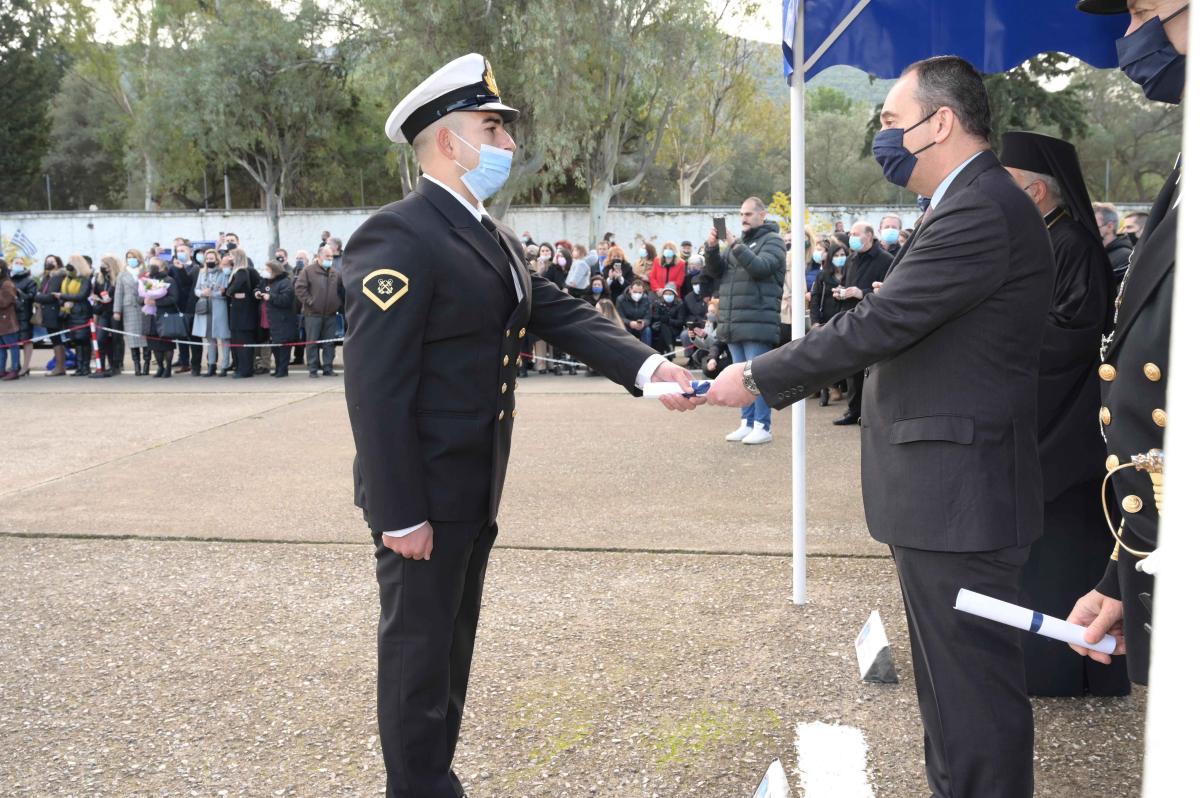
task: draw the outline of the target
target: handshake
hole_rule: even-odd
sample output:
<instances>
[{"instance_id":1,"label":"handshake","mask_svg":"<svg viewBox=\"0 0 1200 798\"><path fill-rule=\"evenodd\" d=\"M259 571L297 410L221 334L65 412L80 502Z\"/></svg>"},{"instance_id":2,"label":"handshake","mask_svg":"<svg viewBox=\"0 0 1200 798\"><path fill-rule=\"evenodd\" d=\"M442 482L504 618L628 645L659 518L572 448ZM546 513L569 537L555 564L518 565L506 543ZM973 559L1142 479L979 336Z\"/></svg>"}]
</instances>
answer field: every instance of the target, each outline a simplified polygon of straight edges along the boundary
<instances>
[{"instance_id":1,"label":"handshake","mask_svg":"<svg viewBox=\"0 0 1200 798\"><path fill-rule=\"evenodd\" d=\"M731 407L744 407L754 403L757 397L746 388L744 378L745 363L736 363L727 367L710 383L693 383L691 372L684 368L670 362L659 365L645 388L647 395L656 395L660 402L670 410L683 412L692 410L704 404ZM656 383L678 386L680 392L661 393L650 386Z\"/></svg>"}]
</instances>

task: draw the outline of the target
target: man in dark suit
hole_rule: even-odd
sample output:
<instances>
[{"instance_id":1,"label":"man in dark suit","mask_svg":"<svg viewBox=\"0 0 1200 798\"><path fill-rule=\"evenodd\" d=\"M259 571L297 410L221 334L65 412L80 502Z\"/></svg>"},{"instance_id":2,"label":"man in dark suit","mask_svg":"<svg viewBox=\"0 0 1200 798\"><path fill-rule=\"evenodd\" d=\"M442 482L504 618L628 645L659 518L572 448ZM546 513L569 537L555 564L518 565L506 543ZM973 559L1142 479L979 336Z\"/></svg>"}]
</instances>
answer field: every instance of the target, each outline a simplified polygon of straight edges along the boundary
<instances>
[{"instance_id":1,"label":"man in dark suit","mask_svg":"<svg viewBox=\"0 0 1200 798\"><path fill-rule=\"evenodd\" d=\"M1054 257L1042 217L989 149L990 111L982 78L971 65L955 57L937 57L910 66L887 95L874 148L888 180L931 198L929 211L892 266L880 290L799 340L723 372L707 394L709 403L740 405L759 393L774 407L783 407L860 369L867 368L862 423L862 483L868 525L873 538L891 545L907 613L917 691L924 728L927 780L936 798L1018 798L1033 794L1033 720L1025 685L1020 631L953 610L958 589L966 588L1010 602L1018 600L1020 572L1032 544L1042 533L1042 482L1039 468L1037 414L1038 359L1050 302Z\"/></svg>"},{"instance_id":2,"label":"man in dark suit","mask_svg":"<svg viewBox=\"0 0 1200 798\"><path fill-rule=\"evenodd\" d=\"M834 296L841 301L843 310L851 309L875 290L873 286L883 280L893 260L892 256L885 251L875 236L873 228L865 222L859 221L852 226L850 236L850 247L854 254L848 263L844 285L834 290ZM854 425L860 422L864 379L864 372L860 371L848 377L848 411L832 423L839 426Z\"/></svg>"},{"instance_id":3,"label":"man in dark suit","mask_svg":"<svg viewBox=\"0 0 1200 798\"><path fill-rule=\"evenodd\" d=\"M1107 632L1119 638L1116 654L1125 654L1130 680L1146 685L1149 673L1152 576L1137 569L1138 563L1157 548L1164 457L1163 446L1167 417L1166 404L1181 163L1177 160L1140 232L1117 298L1115 325L1101 346L1101 396L1100 423L1107 447L1106 465L1119 505L1119 521L1113 521L1120 539L1112 552L1106 573L1096 589L1079 599L1068 620L1090 626L1084 638L1096 643ZM1139 5L1120 48L1122 69L1154 101L1179 104L1183 95L1190 12L1186 3L1147 0ZM1121 14L1129 11L1125 0L1080 0L1077 8L1088 13ZM1077 653L1108 664L1112 659L1101 653L1077 647Z\"/></svg>"},{"instance_id":4,"label":"man in dark suit","mask_svg":"<svg viewBox=\"0 0 1200 798\"><path fill-rule=\"evenodd\" d=\"M502 103L491 70L482 56L473 54L452 61L421 84L396 107L386 125L389 138L413 144L424 174L413 194L374 213L350 238L343 263L349 336L344 346L346 396L356 449L354 490L374 538L381 610L378 632L378 715L389 797L456 798L465 794L451 767L461 723L488 558L497 534L496 520L516 415L516 374L529 333L548 341L635 393L647 381L670 381L690 391L690 374L632 338L583 302L572 298L525 267L522 244L511 230L488 217L481 203L504 184L515 143L505 127L518 113ZM676 395L662 401L672 409L690 409L694 403Z\"/></svg>"}]
</instances>

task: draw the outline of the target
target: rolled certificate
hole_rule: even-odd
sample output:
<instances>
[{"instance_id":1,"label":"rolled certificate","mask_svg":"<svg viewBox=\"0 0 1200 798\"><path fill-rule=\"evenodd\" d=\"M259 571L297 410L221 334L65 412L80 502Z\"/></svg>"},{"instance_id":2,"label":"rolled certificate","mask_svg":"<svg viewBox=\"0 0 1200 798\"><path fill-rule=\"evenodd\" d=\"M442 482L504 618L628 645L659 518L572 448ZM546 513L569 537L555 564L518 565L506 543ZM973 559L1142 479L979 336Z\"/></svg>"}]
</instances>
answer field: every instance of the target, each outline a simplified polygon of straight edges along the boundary
<instances>
[{"instance_id":1,"label":"rolled certificate","mask_svg":"<svg viewBox=\"0 0 1200 798\"><path fill-rule=\"evenodd\" d=\"M1075 624L965 589L959 589L954 609L1054 639L1111 655L1115 649L1117 641L1110 635L1106 635L1096 645L1084 641L1086 627Z\"/></svg>"},{"instance_id":2,"label":"rolled certificate","mask_svg":"<svg viewBox=\"0 0 1200 798\"><path fill-rule=\"evenodd\" d=\"M702 396L710 389L711 382L707 380L692 381L692 392L685 392L681 386L673 382L657 382L647 383L642 389L644 398L658 398L669 395L683 395L687 397Z\"/></svg>"}]
</instances>

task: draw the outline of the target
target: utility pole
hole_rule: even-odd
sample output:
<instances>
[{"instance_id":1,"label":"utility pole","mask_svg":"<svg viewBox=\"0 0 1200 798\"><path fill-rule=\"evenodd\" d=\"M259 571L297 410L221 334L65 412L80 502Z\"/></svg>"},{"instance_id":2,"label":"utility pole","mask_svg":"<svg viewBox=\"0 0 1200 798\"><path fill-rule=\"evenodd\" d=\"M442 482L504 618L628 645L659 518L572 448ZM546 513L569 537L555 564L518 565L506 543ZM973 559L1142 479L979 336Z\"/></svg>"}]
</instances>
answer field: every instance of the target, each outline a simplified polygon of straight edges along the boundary
<instances>
[{"instance_id":1,"label":"utility pole","mask_svg":"<svg viewBox=\"0 0 1200 798\"><path fill-rule=\"evenodd\" d=\"M52 211L51 180L48 173L44 175L45 180L47 203L47 211Z\"/></svg>"},{"instance_id":2,"label":"utility pole","mask_svg":"<svg viewBox=\"0 0 1200 798\"><path fill-rule=\"evenodd\" d=\"M231 197L229 180L227 170L224 173L225 210L227 211L231 210Z\"/></svg>"}]
</instances>

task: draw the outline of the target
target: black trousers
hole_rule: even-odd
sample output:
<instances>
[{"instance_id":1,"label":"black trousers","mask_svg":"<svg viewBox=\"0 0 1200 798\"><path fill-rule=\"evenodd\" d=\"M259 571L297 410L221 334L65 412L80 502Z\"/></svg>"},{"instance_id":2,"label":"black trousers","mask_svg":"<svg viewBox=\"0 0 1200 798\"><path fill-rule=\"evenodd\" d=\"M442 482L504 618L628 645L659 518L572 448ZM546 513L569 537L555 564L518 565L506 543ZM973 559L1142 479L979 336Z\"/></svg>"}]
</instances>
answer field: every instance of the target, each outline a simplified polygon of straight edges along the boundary
<instances>
[{"instance_id":1,"label":"black trousers","mask_svg":"<svg viewBox=\"0 0 1200 798\"><path fill-rule=\"evenodd\" d=\"M1046 504L1044 512L1044 535L1031 546L1030 555L1022 573L1022 605L1059 618L1067 618L1077 599L1092 590L1103 577L1113 544L1103 514L1100 498L1100 478L1073 487ZM1030 634L1023 639L1028 693L1034 696L1120 696L1130 694L1130 685L1124 657L1115 657L1111 666L1078 655L1066 645L1046 637Z\"/></svg>"},{"instance_id":2,"label":"black trousers","mask_svg":"<svg viewBox=\"0 0 1200 798\"><path fill-rule=\"evenodd\" d=\"M893 553L899 576L908 620L917 693L924 730L925 763L928 783L934 798L1030 798L1033 794L1033 719L1025 682L1021 631L953 610L958 589L965 588L1015 604L1019 599L1020 572L1028 556L1029 546L971 553L935 552L894 546Z\"/></svg>"},{"instance_id":3,"label":"black trousers","mask_svg":"<svg viewBox=\"0 0 1200 798\"><path fill-rule=\"evenodd\" d=\"M861 413L863 389L865 377L865 372L859 372L847 378L846 381L848 388L848 413L855 417L861 417Z\"/></svg>"},{"instance_id":4,"label":"black trousers","mask_svg":"<svg viewBox=\"0 0 1200 798\"><path fill-rule=\"evenodd\" d=\"M254 358L255 349L241 346L232 348L235 372L244 377L254 376ZM232 330L231 335L231 344L254 344L255 331Z\"/></svg>"},{"instance_id":5,"label":"black trousers","mask_svg":"<svg viewBox=\"0 0 1200 798\"><path fill-rule=\"evenodd\" d=\"M429 561L406 560L382 545L380 534L374 534L380 602L378 637L378 718L389 798L461 798L464 790L451 768L461 726L488 559L498 531L495 524L434 522L434 547Z\"/></svg>"}]
</instances>

